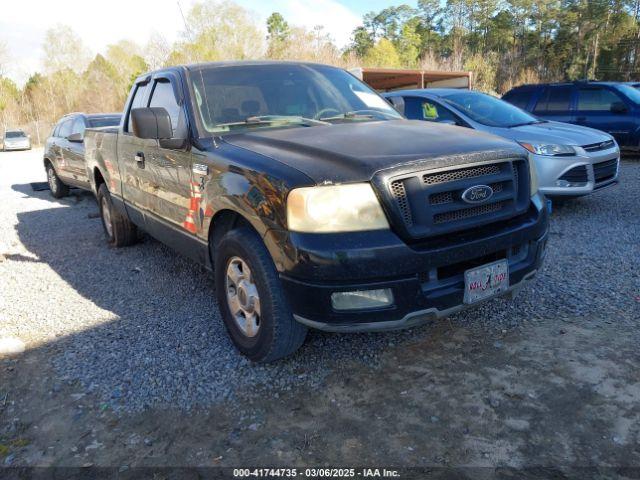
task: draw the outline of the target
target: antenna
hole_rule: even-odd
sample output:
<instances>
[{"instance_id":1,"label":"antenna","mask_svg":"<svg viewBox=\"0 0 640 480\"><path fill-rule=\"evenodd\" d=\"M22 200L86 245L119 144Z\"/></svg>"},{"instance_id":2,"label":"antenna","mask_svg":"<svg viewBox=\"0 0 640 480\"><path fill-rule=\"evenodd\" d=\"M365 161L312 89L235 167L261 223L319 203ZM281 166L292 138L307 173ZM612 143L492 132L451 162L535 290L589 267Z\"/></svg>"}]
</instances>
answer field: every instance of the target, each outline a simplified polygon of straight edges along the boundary
<instances>
[{"instance_id":1,"label":"antenna","mask_svg":"<svg viewBox=\"0 0 640 480\"><path fill-rule=\"evenodd\" d=\"M189 38L189 40L193 41L191 29L189 27L185 17L179 0L176 0L177 5L181 15L184 25L184 26Z\"/></svg>"}]
</instances>

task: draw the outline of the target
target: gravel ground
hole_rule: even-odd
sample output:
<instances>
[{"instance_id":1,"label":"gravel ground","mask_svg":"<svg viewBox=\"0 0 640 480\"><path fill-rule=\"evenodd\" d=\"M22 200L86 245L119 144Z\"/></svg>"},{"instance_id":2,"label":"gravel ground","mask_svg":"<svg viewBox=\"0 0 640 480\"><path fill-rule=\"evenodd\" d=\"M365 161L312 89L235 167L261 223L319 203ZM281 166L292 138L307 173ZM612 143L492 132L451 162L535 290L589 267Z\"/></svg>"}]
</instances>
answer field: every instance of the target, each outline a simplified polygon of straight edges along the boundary
<instances>
[{"instance_id":1,"label":"gravel ground","mask_svg":"<svg viewBox=\"0 0 640 480\"><path fill-rule=\"evenodd\" d=\"M0 154L0 295L0 338L19 338L29 348L48 348L60 383L80 385L83 392L118 412L177 407L184 410L206 407L249 391L281 393L301 387L318 387L330 373L343 371L355 364L375 367L382 352L393 346L428 337L433 332L430 326L403 332L382 334L335 335L311 332L304 347L292 357L268 366L252 365L235 351L225 331L216 306L210 274L149 237L133 248L107 249L93 197L76 190L71 197L57 202L46 192L33 192L28 182L45 180L39 151ZM483 335L520 328L543 318L597 315L622 327L636 327L640 316L640 231L638 186L640 182L640 162L624 161L620 185L554 208L547 263L542 273L513 301L497 299L475 310L455 315L450 321Z\"/></svg>"},{"instance_id":2,"label":"gravel ground","mask_svg":"<svg viewBox=\"0 0 640 480\"><path fill-rule=\"evenodd\" d=\"M44 180L40 151L0 154L0 350L12 349L19 354L0 359L0 477L19 473L3 466L115 467L133 478L156 478L141 467L338 466L383 466L470 467L455 478L636 478L640 462L640 280L639 161L624 161L621 185L554 208L547 261L542 273L513 300L497 299L478 308L411 331L383 334L335 335L312 332L298 354L272 365L254 366L238 355L227 338L215 305L212 281L205 271L149 238L131 249L106 248L94 198L80 191L59 202L45 192L33 192L28 182ZM537 467L524 473L508 468Z\"/></svg>"}]
</instances>

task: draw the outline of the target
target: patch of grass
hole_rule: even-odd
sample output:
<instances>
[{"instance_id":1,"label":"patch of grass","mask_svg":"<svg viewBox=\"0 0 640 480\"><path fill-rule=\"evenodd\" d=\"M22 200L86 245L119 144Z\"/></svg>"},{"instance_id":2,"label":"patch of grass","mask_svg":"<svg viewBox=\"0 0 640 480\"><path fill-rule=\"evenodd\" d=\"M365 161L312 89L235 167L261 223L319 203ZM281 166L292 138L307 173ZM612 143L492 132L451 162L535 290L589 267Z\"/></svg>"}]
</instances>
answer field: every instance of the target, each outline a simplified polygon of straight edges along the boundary
<instances>
[{"instance_id":1,"label":"patch of grass","mask_svg":"<svg viewBox=\"0 0 640 480\"><path fill-rule=\"evenodd\" d=\"M17 439L16 439L11 442L11 446L15 447L16 448L22 448L28 446L31 442L27 439L23 438L19 438Z\"/></svg>"},{"instance_id":2,"label":"patch of grass","mask_svg":"<svg viewBox=\"0 0 640 480\"><path fill-rule=\"evenodd\" d=\"M18 438L5 443L0 443L0 458L4 458L10 453L12 449L23 448L29 445L30 441L24 438Z\"/></svg>"}]
</instances>

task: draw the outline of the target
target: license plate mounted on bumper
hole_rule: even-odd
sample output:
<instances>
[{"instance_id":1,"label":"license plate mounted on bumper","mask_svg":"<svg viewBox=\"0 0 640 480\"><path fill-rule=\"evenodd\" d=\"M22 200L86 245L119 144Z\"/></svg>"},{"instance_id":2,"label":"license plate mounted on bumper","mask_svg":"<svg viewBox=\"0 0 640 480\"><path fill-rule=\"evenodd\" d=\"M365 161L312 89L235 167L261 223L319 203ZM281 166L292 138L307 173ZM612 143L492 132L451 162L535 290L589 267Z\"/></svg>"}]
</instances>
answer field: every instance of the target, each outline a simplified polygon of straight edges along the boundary
<instances>
[{"instance_id":1,"label":"license plate mounted on bumper","mask_svg":"<svg viewBox=\"0 0 640 480\"><path fill-rule=\"evenodd\" d=\"M470 304L475 303L507 291L509 287L509 272L508 261L504 259L465 271L464 277L465 281L464 304Z\"/></svg>"}]
</instances>

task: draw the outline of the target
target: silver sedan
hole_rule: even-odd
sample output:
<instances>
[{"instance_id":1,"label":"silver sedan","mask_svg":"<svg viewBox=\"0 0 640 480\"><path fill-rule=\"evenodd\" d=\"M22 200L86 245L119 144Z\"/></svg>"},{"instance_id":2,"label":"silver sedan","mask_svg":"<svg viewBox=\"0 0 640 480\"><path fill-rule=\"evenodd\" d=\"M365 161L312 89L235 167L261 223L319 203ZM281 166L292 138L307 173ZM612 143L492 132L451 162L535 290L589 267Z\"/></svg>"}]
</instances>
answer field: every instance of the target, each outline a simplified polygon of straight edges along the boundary
<instances>
[{"instance_id":1,"label":"silver sedan","mask_svg":"<svg viewBox=\"0 0 640 480\"><path fill-rule=\"evenodd\" d=\"M445 123L481 130L515 141L528 151L530 159L535 162L540 191L549 196L582 196L601 188L615 184L618 180L620 150L613 137L602 131L576 125L542 120L500 99L478 92L454 89L421 89L389 92L385 95L407 118Z\"/></svg>"},{"instance_id":2,"label":"silver sedan","mask_svg":"<svg viewBox=\"0 0 640 480\"><path fill-rule=\"evenodd\" d=\"M26 150L31 149L31 142L29 136L21 130L6 130L3 139L3 151L18 150Z\"/></svg>"}]
</instances>

